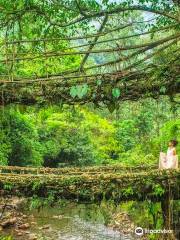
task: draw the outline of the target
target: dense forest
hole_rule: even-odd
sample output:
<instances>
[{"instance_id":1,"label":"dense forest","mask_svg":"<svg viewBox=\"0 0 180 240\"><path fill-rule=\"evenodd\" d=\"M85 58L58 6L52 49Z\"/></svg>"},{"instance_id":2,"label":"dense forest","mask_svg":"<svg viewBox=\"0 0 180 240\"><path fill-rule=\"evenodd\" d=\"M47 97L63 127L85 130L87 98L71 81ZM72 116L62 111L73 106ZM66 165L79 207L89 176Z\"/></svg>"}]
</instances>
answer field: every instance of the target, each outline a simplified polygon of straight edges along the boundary
<instances>
[{"instance_id":1,"label":"dense forest","mask_svg":"<svg viewBox=\"0 0 180 240\"><path fill-rule=\"evenodd\" d=\"M25 1L6 1L0 2L2 27L0 33L2 46L0 66L1 74L1 79L0 140L0 160L2 165L37 166L45 166L56 167L66 165L83 165L119 163L124 164L157 164L159 151L166 148L167 142L172 138L179 138L179 113L178 109L179 75L179 45L178 4L174 1L131 1L67 1L54 2L29 0ZM86 106L81 105L86 102Z\"/></svg>"},{"instance_id":2,"label":"dense forest","mask_svg":"<svg viewBox=\"0 0 180 240\"><path fill-rule=\"evenodd\" d=\"M136 103L124 103L113 113L109 113L109 109L95 109L90 106L82 107L62 106L49 106L44 108L11 106L1 109L0 152L1 165L36 166L56 167L73 165L78 166L98 164L111 164L134 165L146 164L149 165L153 164L158 166L158 157L161 150L166 151L168 141L175 138L179 140L180 121L177 117L179 112L167 98L162 98L158 100L147 99Z\"/></svg>"},{"instance_id":3,"label":"dense forest","mask_svg":"<svg viewBox=\"0 0 180 240\"><path fill-rule=\"evenodd\" d=\"M180 172L178 168L178 157L180 150L180 123L180 4L178 0L26 0L0 0L0 211L0 240L52 240L56 239L91 240L130 240L139 239L139 229L143 240L180 240L180 204L179 200ZM160 152L166 153L167 149L176 164L165 169L159 168L159 158ZM164 229L171 232L158 234L143 232L152 229ZM168 153L161 158L165 165L169 162Z\"/></svg>"}]
</instances>

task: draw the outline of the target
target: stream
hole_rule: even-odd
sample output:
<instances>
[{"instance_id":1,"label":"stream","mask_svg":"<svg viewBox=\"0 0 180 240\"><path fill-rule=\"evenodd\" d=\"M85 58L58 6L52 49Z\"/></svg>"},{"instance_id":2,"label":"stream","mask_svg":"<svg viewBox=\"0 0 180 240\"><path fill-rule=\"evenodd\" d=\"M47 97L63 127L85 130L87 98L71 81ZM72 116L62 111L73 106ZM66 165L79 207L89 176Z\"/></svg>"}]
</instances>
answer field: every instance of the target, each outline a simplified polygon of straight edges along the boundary
<instances>
[{"instance_id":1,"label":"stream","mask_svg":"<svg viewBox=\"0 0 180 240\"><path fill-rule=\"evenodd\" d=\"M11 215L10 219L16 216L16 223L11 227L4 228L3 235L8 236L12 236L7 240L134 240L139 238L134 232L135 228L138 226L144 229L164 229L162 215L160 212L160 203L138 202L126 202L116 205L112 202L106 202L99 204L84 204L66 201L62 201L54 206L46 205L42 207L29 206L29 204L25 204L25 207L15 210L15 215ZM179 220L180 202L176 201L173 205L174 211L172 212L173 218L173 229L177 229L173 238L169 235L169 239L179 239ZM140 238L143 239L152 239L145 236ZM157 234L153 239L159 239ZM161 239L164 239L163 235Z\"/></svg>"},{"instance_id":2,"label":"stream","mask_svg":"<svg viewBox=\"0 0 180 240\"><path fill-rule=\"evenodd\" d=\"M17 236L13 229L9 229L5 232L9 235L13 236L13 240L24 240L25 238L24 234L26 235L26 239L51 240L115 240L129 240L134 239L127 235L123 234L118 231L113 229L112 227L108 227L107 224L109 220L108 212L104 211L102 208L95 204L84 204L68 203L63 206L57 207L44 207L38 211L36 208L30 211L24 211L25 216L27 216L26 222L30 224L30 228L27 229L22 236Z\"/></svg>"}]
</instances>

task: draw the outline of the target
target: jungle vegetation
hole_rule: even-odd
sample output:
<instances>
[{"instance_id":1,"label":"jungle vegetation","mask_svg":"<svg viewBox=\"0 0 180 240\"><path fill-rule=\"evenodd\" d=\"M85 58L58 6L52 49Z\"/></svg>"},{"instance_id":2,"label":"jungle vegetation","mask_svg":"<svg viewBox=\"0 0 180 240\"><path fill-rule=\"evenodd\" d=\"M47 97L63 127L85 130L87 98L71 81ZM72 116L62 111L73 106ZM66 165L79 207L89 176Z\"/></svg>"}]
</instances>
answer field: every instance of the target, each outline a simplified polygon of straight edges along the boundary
<instances>
[{"instance_id":1,"label":"jungle vegetation","mask_svg":"<svg viewBox=\"0 0 180 240\"><path fill-rule=\"evenodd\" d=\"M168 140L175 138L179 140L180 122L178 118L178 110L174 111L171 104L168 99L164 98L160 101L147 99L137 103L123 103L117 111L110 114L108 109L95 109L90 106L83 107L77 106L49 106L44 108L17 106L8 106L1 109L0 152L1 165L34 166L46 166L50 167L77 166L107 164L138 165L143 164L157 164L160 149L166 151Z\"/></svg>"},{"instance_id":2,"label":"jungle vegetation","mask_svg":"<svg viewBox=\"0 0 180 240\"><path fill-rule=\"evenodd\" d=\"M168 141L175 138L180 142L180 111L179 107L180 81L180 4L178 0L52 0L0 0L0 165L21 166L41 166L53 168L100 165L99 171L106 165L112 165L137 166L149 165L158 167L159 151L166 151ZM168 170L163 172L167 185L163 185L165 181L152 181L158 179L159 171L150 173L146 171L140 176L143 180L140 188L145 201L148 194L144 193L144 188L150 189L149 197L152 193L157 197L161 197L163 205L162 210L165 221L171 224L166 214L170 210L169 186ZM28 175L24 176L26 181L12 174L5 175L1 174L2 189L7 193L11 193L13 188L9 179L16 182L20 181L20 189L30 192L26 186L28 182L34 193L40 191L48 177L54 184L55 190L58 182L70 186L83 176L61 174L57 181L45 174L44 179L35 181L33 176L30 182ZM139 203L125 205L139 224L154 221L154 227L159 227L157 220L159 216L160 205L147 200L144 213L138 209ZM115 186L115 197L121 195L128 197L139 192L133 187L134 179L129 176L124 175L123 182L130 184L119 191ZM77 184L78 195L94 198L90 188ZM55 200L55 191L46 192L48 204ZM173 190L178 189L179 172L174 171L178 181L174 180ZM103 187L97 189L103 197L108 188L105 183ZM31 202L35 205L39 205L39 199L34 195ZM110 173L107 182L111 185L114 180ZM95 174L93 178L101 180L101 174ZM179 202L174 204L178 216ZM65 169L50 169L57 172ZM180 143L176 152L180 153ZM3 240L12 238L0 237ZM57 194L61 193L58 188Z\"/></svg>"}]
</instances>

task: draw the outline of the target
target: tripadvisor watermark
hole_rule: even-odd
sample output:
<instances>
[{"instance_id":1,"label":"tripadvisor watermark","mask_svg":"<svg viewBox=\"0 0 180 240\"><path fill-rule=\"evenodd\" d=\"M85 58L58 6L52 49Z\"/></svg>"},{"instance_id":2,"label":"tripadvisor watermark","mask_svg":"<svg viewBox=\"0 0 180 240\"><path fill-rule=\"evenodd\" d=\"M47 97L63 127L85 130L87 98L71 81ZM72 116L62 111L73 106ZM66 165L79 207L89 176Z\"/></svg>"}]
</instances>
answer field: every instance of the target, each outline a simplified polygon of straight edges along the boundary
<instances>
[{"instance_id":1,"label":"tripadvisor watermark","mask_svg":"<svg viewBox=\"0 0 180 240\"><path fill-rule=\"evenodd\" d=\"M135 230L135 234L139 236L141 236L145 234L172 234L173 232L173 230L160 229L156 229L152 230L153 229L144 229L140 227L137 227Z\"/></svg>"}]
</instances>

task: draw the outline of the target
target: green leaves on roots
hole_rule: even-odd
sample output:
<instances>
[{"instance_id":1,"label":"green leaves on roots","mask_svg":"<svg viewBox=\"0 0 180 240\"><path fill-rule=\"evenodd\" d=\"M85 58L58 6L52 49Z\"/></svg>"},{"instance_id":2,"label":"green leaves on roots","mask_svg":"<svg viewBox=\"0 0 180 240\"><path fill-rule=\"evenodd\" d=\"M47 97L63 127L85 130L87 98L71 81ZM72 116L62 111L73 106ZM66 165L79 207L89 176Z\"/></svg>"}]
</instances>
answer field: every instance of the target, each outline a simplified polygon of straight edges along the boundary
<instances>
[{"instance_id":1,"label":"green leaves on roots","mask_svg":"<svg viewBox=\"0 0 180 240\"><path fill-rule=\"evenodd\" d=\"M113 88L112 90L112 94L114 98L119 98L119 97L121 94L120 89L118 88Z\"/></svg>"},{"instance_id":2,"label":"green leaves on roots","mask_svg":"<svg viewBox=\"0 0 180 240\"><path fill-rule=\"evenodd\" d=\"M75 98L76 97L80 98L81 100L88 92L89 88L87 84L83 84L83 85L72 86L70 90L70 93L71 97Z\"/></svg>"}]
</instances>

